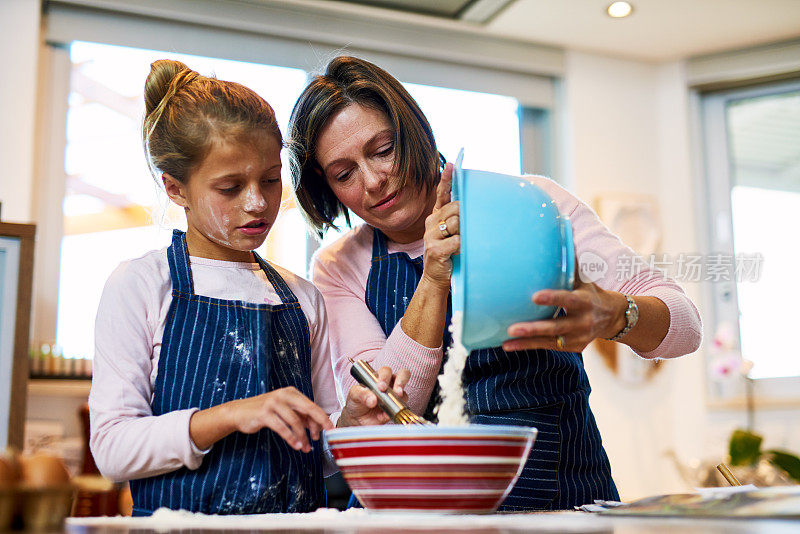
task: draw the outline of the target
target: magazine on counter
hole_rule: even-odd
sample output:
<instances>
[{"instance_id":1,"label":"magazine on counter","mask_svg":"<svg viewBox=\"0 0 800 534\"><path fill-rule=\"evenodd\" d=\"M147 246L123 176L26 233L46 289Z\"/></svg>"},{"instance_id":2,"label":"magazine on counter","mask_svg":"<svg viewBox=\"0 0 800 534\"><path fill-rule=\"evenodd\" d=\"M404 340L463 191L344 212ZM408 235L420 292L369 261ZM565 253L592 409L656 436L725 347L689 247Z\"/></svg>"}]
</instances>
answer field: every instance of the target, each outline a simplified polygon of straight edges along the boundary
<instances>
[{"instance_id":1,"label":"magazine on counter","mask_svg":"<svg viewBox=\"0 0 800 534\"><path fill-rule=\"evenodd\" d=\"M628 503L608 503L601 501L582 509L606 515L678 516L707 517L732 517L785 518L800 519L800 486L784 486L760 488L745 486L718 488L701 488L695 493L662 495L645 498Z\"/></svg>"}]
</instances>

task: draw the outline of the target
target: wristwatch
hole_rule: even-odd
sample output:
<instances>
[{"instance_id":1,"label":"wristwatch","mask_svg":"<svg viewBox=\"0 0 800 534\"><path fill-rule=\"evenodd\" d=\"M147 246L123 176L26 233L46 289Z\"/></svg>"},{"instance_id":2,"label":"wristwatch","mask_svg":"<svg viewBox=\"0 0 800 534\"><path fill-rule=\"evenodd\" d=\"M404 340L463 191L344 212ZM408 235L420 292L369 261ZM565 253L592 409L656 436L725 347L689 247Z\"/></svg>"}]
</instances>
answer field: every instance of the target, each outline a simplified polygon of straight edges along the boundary
<instances>
[{"instance_id":1,"label":"wristwatch","mask_svg":"<svg viewBox=\"0 0 800 534\"><path fill-rule=\"evenodd\" d=\"M607 338L611 341L618 341L623 337L637 324L639 317L639 312L638 307L634 299L627 295L624 295L627 301L627 307L625 313L625 319L626 323L621 331L611 338Z\"/></svg>"}]
</instances>

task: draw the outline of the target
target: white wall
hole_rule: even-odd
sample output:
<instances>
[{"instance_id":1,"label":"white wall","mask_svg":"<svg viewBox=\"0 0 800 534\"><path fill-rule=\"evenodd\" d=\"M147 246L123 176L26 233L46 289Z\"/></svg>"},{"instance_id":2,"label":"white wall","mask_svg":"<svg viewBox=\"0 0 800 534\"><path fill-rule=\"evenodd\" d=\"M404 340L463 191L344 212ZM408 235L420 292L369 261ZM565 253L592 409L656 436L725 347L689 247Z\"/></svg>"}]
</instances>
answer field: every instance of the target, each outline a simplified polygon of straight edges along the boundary
<instances>
[{"instance_id":1,"label":"white wall","mask_svg":"<svg viewBox=\"0 0 800 534\"><path fill-rule=\"evenodd\" d=\"M659 68L654 65L575 52L568 53L564 90L567 123L565 128L573 175L570 179L576 194L590 205L600 193L629 192L658 196L661 189L659 121ZM590 401L612 464L613 473L623 499L681 488L676 472L661 454L662 449L672 446L672 438L676 433L672 412L675 396L673 391L679 367L686 367L684 362L668 362L646 385L625 383L616 378L593 351L586 350L584 359L593 389Z\"/></svg>"},{"instance_id":2,"label":"white wall","mask_svg":"<svg viewBox=\"0 0 800 534\"><path fill-rule=\"evenodd\" d=\"M36 100L40 17L40 0L3 0L0 4L0 49L3 59L3 81L0 86L0 160L3 169L0 178L0 200L2 204L2 219L8 222L32 222L32 189L34 166L34 133L36 114Z\"/></svg>"},{"instance_id":3,"label":"white wall","mask_svg":"<svg viewBox=\"0 0 800 534\"><path fill-rule=\"evenodd\" d=\"M590 204L598 193L631 192L653 195L658 199L663 233L661 250L670 255L699 252L704 221L695 218L694 150L691 135L689 96L682 62L655 65L570 51L568 55L564 87L566 150L572 175L567 178L577 195ZM745 424L743 410L709 409L705 394L705 359L702 350L692 355L666 362L650 382L633 385L617 378L591 349L583 354L593 390L590 398L623 500L659 493L678 492L689 488L664 452L672 449L684 463L695 459L723 461L727 453L727 440L732 430ZM758 410L755 430L765 435L765 446L800 450L800 409ZM702 286L689 283L684 288L700 309L707 330L713 327L703 311Z\"/></svg>"},{"instance_id":4,"label":"white wall","mask_svg":"<svg viewBox=\"0 0 800 534\"><path fill-rule=\"evenodd\" d=\"M568 52L566 58L566 72L563 86L567 120L566 131L571 172L569 181L580 196L589 201L599 192L616 190L647 193L659 182L656 173L657 147L654 128L656 113L654 96L657 86L656 67L648 64L614 59L577 52Z\"/></svg>"}]
</instances>

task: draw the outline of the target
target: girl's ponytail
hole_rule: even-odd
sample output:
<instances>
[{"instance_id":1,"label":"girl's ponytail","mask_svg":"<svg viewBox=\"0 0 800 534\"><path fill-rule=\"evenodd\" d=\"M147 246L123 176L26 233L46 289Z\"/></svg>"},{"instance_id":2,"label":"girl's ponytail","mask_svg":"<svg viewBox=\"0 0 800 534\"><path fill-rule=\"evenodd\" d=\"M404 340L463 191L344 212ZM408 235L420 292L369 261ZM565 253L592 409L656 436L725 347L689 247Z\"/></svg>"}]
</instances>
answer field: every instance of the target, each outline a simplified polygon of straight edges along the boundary
<instances>
[{"instance_id":1,"label":"girl's ponytail","mask_svg":"<svg viewBox=\"0 0 800 534\"><path fill-rule=\"evenodd\" d=\"M171 99L180 89L197 77L197 73L181 62L174 60L157 60L151 64L151 70L146 80L144 92L145 110L145 116L142 130L145 153L150 154L150 141L154 131ZM155 175L158 171L151 166L151 172ZM148 161L152 164L152 158L148 156Z\"/></svg>"},{"instance_id":2,"label":"girl's ponytail","mask_svg":"<svg viewBox=\"0 0 800 534\"><path fill-rule=\"evenodd\" d=\"M151 64L151 69L149 74L145 83L144 96L146 115L151 115L165 98L173 85L173 80L184 71L191 71L191 69L181 62L173 60L157 60ZM170 94L174 94L174 89Z\"/></svg>"},{"instance_id":3,"label":"girl's ponytail","mask_svg":"<svg viewBox=\"0 0 800 534\"><path fill-rule=\"evenodd\" d=\"M181 62L173 60L158 60L153 62L144 89L145 115L142 126L142 140L151 172L157 182L161 182L161 173L167 173L181 182L186 182L191 169L200 162L214 136L249 134L260 131L275 136L281 143L281 135L272 109L266 101L250 89L234 82L223 81L201 75Z\"/></svg>"}]
</instances>

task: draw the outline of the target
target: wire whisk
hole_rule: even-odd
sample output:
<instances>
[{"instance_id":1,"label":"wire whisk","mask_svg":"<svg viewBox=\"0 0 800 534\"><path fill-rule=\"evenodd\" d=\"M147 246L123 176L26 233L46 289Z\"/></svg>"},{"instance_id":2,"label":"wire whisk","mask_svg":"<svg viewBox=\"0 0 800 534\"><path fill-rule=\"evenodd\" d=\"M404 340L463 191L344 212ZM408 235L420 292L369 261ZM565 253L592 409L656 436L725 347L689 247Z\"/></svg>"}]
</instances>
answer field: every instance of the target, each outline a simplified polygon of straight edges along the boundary
<instances>
[{"instance_id":1,"label":"wire whisk","mask_svg":"<svg viewBox=\"0 0 800 534\"><path fill-rule=\"evenodd\" d=\"M380 390L377 385L379 378L377 374L367 361L361 360L355 360L349 358L352 365L350 373L358 382L366 387L376 394L380 406L389 416L393 422L405 425L431 425L432 423L414 413L389 389L385 392Z\"/></svg>"}]
</instances>

